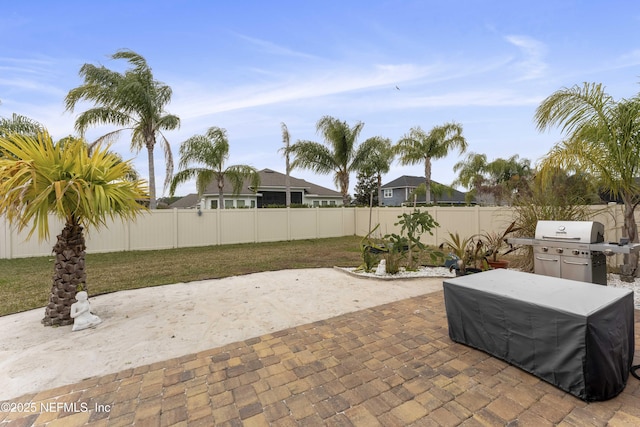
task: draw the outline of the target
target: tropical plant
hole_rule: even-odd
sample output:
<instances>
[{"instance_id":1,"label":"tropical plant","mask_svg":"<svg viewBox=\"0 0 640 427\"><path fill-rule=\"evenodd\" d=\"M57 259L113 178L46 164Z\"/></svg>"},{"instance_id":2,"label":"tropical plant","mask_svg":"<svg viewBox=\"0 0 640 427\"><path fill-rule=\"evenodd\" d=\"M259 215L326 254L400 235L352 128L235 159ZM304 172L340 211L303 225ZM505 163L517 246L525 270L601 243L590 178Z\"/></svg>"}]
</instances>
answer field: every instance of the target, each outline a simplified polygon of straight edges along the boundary
<instances>
[{"instance_id":1,"label":"tropical plant","mask_svg":"<svg viewBox=\"0 0 640 427\"><path fill-rule=\"evenodd\" d=\"M585 202L584 187L578 188L582 180L578 181L572 185L567 185L567 175L562 171L557 170L552 174L546 177L547 182L543 182L538 174L533 181L529 192L522 194L518 197L513 199L514 219L516 230L512 232L515 237L534 237L538 221L543 220L572 221L584 221L589 219L593 213ZM528 245L523 248L518 248L525 254L514 265L524 271L532 272L534 267L532 246Z\"/></svg>"},{"instance_id":2,"label":"tropical plant","mask_svg":"<svg viewBox=\"0 0 640 427\"><path fill-rule=\"evenodd\" d=\"M165 154L166 167L164 188L168 187L173 171L173 159L169 142L162 131L175 130L181 125L178 116L165 113L165 106L171 101L172 91L169 86L154 79L151 69L144 58L135 52L126 49L118 51L110 57L115 60L122 59L127 60L132 67L123 73L113 71L103 66L84 64L79 71L85 82L80 86L71 90L65 98L66 109L73 112L78 103L84 101L93 102L94 106L78 115L75 125L76 129L82 136L91 125L114 125L121 128L102 136L95 143L115 138L121 132L127 130L132 131L131 150L138 153L143 147L147 149L149 177L149 208L156 209L156 184L154 158L153 154L158 139Z\"/></svg>"},{"instance_id":3,"label":"tropical plant","mask_svg":"<svg viewBox=\"0 0 640 427\"><path fill-rule=\"evenodd\" d=\"M329 116L324 116L316 124L317 132L323 136L325 144L304 140L299 140L288 149L295 157L291 167L309 169L316 173L325 174L334 173L334 182L341 192L344 205L348 205L350 199L348 194L350 174L361 170L365 165L370 153L374 148L374 143L363 144L357 147L357 139L365 123L359 122L351 127L345 122Z\"/></svg>"},{"instance_id":4,"label":"tropical plant","mask_svg":"<svg viewBox=\"0 0 640 427\"><path fill-rule=\"evenodd\" d=\"M400 262L403 257L408 246L408 239L404 236L399 235L395 233L392 233L384 236L385 246L386 250L382 254L382 256L385 261L385 272L388 274L397 274L400 270Z\"/></svg>"},{"instance_id":5,"label":"tropical plant","mask_svg":"<svg viewBox=\"0 0 640 427\"><path fill-rule=\"evenodd\" d=\"M0 118L0 137L6 137L12 133L18 133L18 134L35 136L39 133L44 132L45 130L44 126L38 122L25 116L13 113L11 118Z\"/></svg>"},{"instance_id":6,"label":"tropical plant","mask_svg":"<svg viewBox=\"0 0 640 427\"><path fill-rule=\"evenodd\" d=\"M487 164L486 168L489 178L490 185L489 190L493 195L497 205L502 205L504 202L511 203L511 199L519 193L527 190L529 181L532 176L532 170L529 159L519 159L519 155L514 155L507 159L498 158Z\"/></svg>"},{"instance_id":7,"label":"tropical plant","mask_svg":"<svg viewBox=\"0 0 640 427\"><path fill-rule=\"evenodd\" d=\"M478 200L482 200L484 196L490 196L489 200L498 205L511 202L512 197L517 197L521 192L527 191L533 172L528 159L519 159L519 155L514 155L506 159L497 158L489 163L485 154L469 153L466 159L455 164L453 170L460 174L453 184L462 186L468 189Z\"/></svg>"},{"instance_id":8,"label":"tropical plant","mask_svg":"<svg viewBox=\"0 0 640 427\"><path fill-rule=\"evenodd\" d=\"M458 173L458 177L453 181L452 185L456 186L460 185L468 190L464 199L468 204L475 197L477 201L485 192L485 184L486 180L485 173L488 164L486 155L472 152L469 152L465 159L456 163L453 167L453 171Z\"/></svg>"},{"instance_id":9,"label":"tropical plant","mask_svg":"<svg viewBox=\"0 0 640 427\"><path fill-rule=\"evenodd\" d=\"M448 250L450 255L453 259L454 263L450 265L450 270L458 270L461 275L465 275L469 268L482 268L484 259L483 248L483 242L479 239L479 235L473 235L466 237L461 237L458 232L448 232L448 237L438 247L442 250Z\"/></svg>"},{"instance_id":10,"label":"tropical plant","mask_svg":"<svg viewBox=\"0 0 640 427\"><path fill-rule=\"evenodd\" d=\"M71 325L70 309L77 291L86 291L85 252L84 228L105 226L107 218L132 219L145 210L142 203L148 197L144 181L127 179L132 169L131 165L98 144L90 155L85 140L67 138L64 144L54 143L48 133L41 133L36 136L13 134L0 138L0 150L4 155L0 160L0 214L5 214L8 220L21 230L30 226L29 239L37 229L39 238L43 240L49 237L49 214L52 213L66 222L53 248L55 258L53 279L50 296L43 321L45 325Z\"/></svg>"},{"instance_id":11,"label":"tropical plant","mask_svg":"<svg viewBox=\"0 0 640 427\"><path fill-rule=\"evenodd\" d=\"M375 176L377 193L376 197L378 206L382 206L382 174L388 173L395 157L395 153L392 147L390 139L377 136L368 139L363 143L363 147L370 147L369 152L361 168L362 173L372 176Z\"/></svg>"},{"instance_id":12,"label":"tropical plant","mask_svg":"<svg viewBox=\"0 0 640 427\"><path fill-rule=\"evenodd\" d=\"M419 127L415 127L410 129L409 133L403 136L394 147L395 152L399 155L399 162L403 165L411 165L423 163L425 170L426 202L427 204L431 203L431 166L432 159L438 159L446 157L451 149L458 148L460 153L465 153L467 146L467 142L462 133L462 126L457 123L445 123L444 125L435 127L427 133Z\"/></svg>"},{"instance_id":13,"label":"tropical plant","mask_svg":"<svg viewBox=\"0 0 640 427\"><path fill-rule=\"evenodd\" d=\"M282 137L284 146L280 150L285 157L285 203L286 207L291 207L291 194L290 175L292 168L291 169L290 152L290 134L287 127L284 121L281 125Z\"/></svg>"},{"instance_id":14,"label":"tropical plant","mask_svg":"<svg viewBox=\"0 0 640 427\"><path fill-rule=\"evenodd\" d=\"M624 217L623 234L633 243L638 243L638 229L634 215L635 208L640 202L640 188L636 180L640 170L640 96L616 101L604 91L602 84L590 83L558 90L541 102L534 115L539 131L558 126L567 139L555 145L540 163L540 175L542 180L548 180L550 172L560 169L571 171L588 173L596 179L602 188L609 190L613 196L620 196L624 204ZM625 256L622 274L628 277L637 275L638 267L638 253L633 253Z\"/></svg>"},{"instance_id":15,"label":"tropical plant","mask_svg":"<svg viewBox=\"0 0 640 427\"><path fill-rule=\"evenodd\" d=\"M437 203L438 199L442 197L446 194L453 195L454 191L452 187L441 184L436 182L431 182L431 193L433 197L432 202ZM413 202L414 209L417 205L418 199L424 197L426 201L426 183L421 183L410 193L407 199L408 202L414 201Z\"/></svg>"},{"instance_id":16,"label":"tropical plant","mask_svg":"<svg viewBox=\"0 0 640 427\"><path fill-rule=\"evenodd\" d=\"M431 235L433 235L431 230L439 226L433 217L426 211L422 211L416 209L410 214L404 213L397 218L401 219L393 225L401 226L400 235L406 235L408 258L407 268L410 270L415 270L416 255L421 251L425 251L427 248L420 240L421 235L427 232ZM444 254L438 252L430 251L429 254L433 262Z\"/></svg>"},{"instance_id":17,"label":"tropical plant","mask_svg":"<svg viewBox=\"0 0 640 427\"><path fill-rule=\"evenodd\" d=\"M507 236L518 231L519 229L514 220L503 232L499 233L494 231L482 233L481 238L486 257L490 257L493 262L497 262L501 249L509 247L509 243L507 241Z\"/></svg>"},{"instance_id":18,"label":"tropical plant","mask_svg":"<svg viewBox=\"0 0 640 427\"><path fill-rule=\"evenodd\" d=\"M224 210L224 185L226 179L231 183L234 195L239 193L245 180L249 180L251 189L255 192L260 184L260 178L256 169L252 166L240 164L224 167L229 155L229 145L226 130L218 127L210 127L204 135L195 135L183 142L180 147L180 155L179 172L175 174L170 185L170 195L174 194L176 187L180 184L195 178L197 194L201 197L208 185L215 180L218 190L218 207Z\"/></svg>"},{"instance_id":19,"label":"tropical plant","mask_svg":"<svg viewBox=\"0 0 640 427\"><path fill-rule=\"evenodd\" d=\"M371 271L375 265L379 262L379 254L389 251L388 250L381 239L377 239L373 237L375 232L377 231L381 224L378 224L370 230L368 234L361 239L360 244L360 250L363 262L357 269L367 272Z\"/></svg>"}]
</instances>

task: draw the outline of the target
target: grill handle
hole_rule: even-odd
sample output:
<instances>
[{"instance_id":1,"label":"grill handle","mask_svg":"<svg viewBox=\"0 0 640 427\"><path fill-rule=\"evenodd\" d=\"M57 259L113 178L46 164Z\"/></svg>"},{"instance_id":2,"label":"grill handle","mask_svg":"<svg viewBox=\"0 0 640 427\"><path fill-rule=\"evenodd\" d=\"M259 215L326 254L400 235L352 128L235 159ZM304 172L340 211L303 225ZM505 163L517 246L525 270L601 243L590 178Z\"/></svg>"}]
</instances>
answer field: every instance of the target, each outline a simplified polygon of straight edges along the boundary
<instances>
[{"instance_id":1,"label":"grill handle","mask_svg":"<svg viewBox=\"0 0 640 427\"><path fill-rule=\"evenodd\" d=\"M566 264L575 265L588 266L589 264L590 263L582 262L573 262L565 260L562 261Z\"/></svg>"},{"instance_id":2,"label":"grill handle","mask_svg":"<svg viewBox=\"0 0 640 427\"><path fill-rule=\"evenodd\" d=\"M578 240L578 241L582 238L578 237L571 237L553 236L543 236L545 235L541 236L544 241L544 239L553 240Z\"/></svg>"},{"instance_id":3,"label":"grill handle","mask_svg":"<svg viewBox=\"0 0 640 427\"><path fill-rule=\"evenodd\" d=\"M560 260L552 258L548 258L536 257L537 260L544 261L550 261L557 262Z\"/></svg>"}]
</instances>

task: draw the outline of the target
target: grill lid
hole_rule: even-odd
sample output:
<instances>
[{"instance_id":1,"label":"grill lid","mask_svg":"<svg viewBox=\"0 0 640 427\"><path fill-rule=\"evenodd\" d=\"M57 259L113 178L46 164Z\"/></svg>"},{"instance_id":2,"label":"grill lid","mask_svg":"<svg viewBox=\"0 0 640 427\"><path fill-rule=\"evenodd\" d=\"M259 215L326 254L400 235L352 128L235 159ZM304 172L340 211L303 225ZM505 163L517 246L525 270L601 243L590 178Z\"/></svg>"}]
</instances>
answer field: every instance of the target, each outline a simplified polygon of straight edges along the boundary
<instances>
[{"instance_id":1,"label":"grill lid","mask_svg":"<svg viewBox=\"0 0 640 427\"><path fill-rule=\"evenodd\" d=\"M580 243L599 243L604 241L604 224L593 221L538 221L535 233L535 239L547 241L558 241Z\"/></svg>"}]
</instances>

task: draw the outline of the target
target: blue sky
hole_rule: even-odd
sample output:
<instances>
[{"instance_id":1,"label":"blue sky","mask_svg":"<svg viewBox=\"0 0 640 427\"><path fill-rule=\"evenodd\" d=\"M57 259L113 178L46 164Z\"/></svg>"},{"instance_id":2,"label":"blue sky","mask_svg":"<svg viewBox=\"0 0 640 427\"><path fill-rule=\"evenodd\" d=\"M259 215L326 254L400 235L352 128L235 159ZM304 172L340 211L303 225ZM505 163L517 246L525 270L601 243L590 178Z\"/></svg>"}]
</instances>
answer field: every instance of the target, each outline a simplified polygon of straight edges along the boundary
<instances>
[{"instance_id":1,"label":"blue sky","mask_svg":"<svg viewBox=\"0 0 640 427\"><path fill-rule=\"evenodd\" d=\"M554 91L585 82L601 82L615 99L635 96L640 89L640 2L630 1L399 1L361 0L288 1L244 0L230 1L26 1L3 2L0 26L0 116L7 117L15 112L40 121L57 138L73 134L74 114L64 110L63 100L68 91L82 83L77 71L86 62L124 71L126 62L109 60L109 55L125 47L145 56L157 79L173 87L173 100L166 110L181 117L181 129L167 133L177 166L179 143L211 126L226 128L231 146L229 164L245 164L284 172L280 123L287 123L293 143L299 139L322 141L315 131L315 122L326 114L354 124L359 120L365 123L359 142L376 135L390 138L394 143L416 125L426 130L449 121L461 123L471 152L487 154L489 160L517 155L535 162L562 138L558 131L538 133L532 120L537 105ZM432 179L447 184L457 178L451 167L462 158L454 151L447 158L434 161ZM112 146L127 159L132 158L141 174L147 177L147 153L132 154L126 135ZM382 181L387 182L405 174L423 176L423 165L401 167L395 163ZM297 169L292 175L335 189L332 178ZM159 196L163 194L164 166L163 154L158 146L155 159ZM110 128L91 129L86 136L91 141ZM196 190L189 183L177 189L180 196Z\"/></svg>"}]
</instances>

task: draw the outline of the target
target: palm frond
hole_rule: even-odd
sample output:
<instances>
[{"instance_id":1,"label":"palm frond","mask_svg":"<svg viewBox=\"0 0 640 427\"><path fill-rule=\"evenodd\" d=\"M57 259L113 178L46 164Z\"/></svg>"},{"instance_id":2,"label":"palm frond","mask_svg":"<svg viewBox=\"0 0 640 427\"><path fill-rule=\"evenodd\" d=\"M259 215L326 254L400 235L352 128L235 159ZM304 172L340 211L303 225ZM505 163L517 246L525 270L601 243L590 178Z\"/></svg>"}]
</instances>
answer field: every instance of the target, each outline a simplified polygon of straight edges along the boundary
<instances>
[{"instance_id":1,"label":"palm frond","mask_svg":"<svg viewBox=\"0 0 640 427\"><path fill-rule=\"evenodd\" d=\"M127 179L133 169L131 162L125 162L118 156L99 145L95 147L91 157L85 140L68 138L62 143L54 143L48 134L42 133L36 137L13 135L7 138L0 138L0 150L12 153L12 157L0 158L0 212L4 214L21 229L31 226L29 237L36 231L41 240L49 235L48 214L52 213L68 222L78 223L86 227L104 225L106 218L118 216L125 218L135 217L143 207L140 202L147 198L147 190L144 181Z\"/></svg>"}]
</instances>

